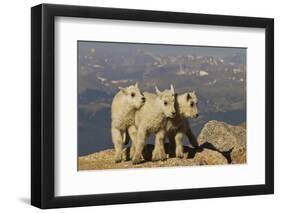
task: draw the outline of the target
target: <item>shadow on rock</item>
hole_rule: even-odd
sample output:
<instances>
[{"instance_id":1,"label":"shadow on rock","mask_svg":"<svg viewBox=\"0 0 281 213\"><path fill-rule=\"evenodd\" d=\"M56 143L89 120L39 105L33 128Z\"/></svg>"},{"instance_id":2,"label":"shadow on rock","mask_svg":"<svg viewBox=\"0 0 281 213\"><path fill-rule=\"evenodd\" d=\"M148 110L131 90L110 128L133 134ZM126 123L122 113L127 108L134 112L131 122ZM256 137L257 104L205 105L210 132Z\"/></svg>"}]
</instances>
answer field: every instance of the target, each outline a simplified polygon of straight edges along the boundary
<instances>
[{"instance_id":1,"label":"shadow on rock","mask_svg":"<svg viewBox=\"0 0 281 213\"><path fill-rule=\"evenodd\" d=\"M197 153L201 153L202 152L206 149L218 152L223 155L226 159L228 163L231 163L231 155L232 149L228 151L222 152L210 143L209 142L205 142L199 146L195 147L184 146L184 154L186 154L186 158L189 159L193 159ZM152 159L152 154L154 147L154 145L152 144L147 144L144 149L143 154L145 161L143 162L151 161ZM168 143L165 143L165 152L169 154L169 158L175 158L175 148ZM129 160L130 153L130 149L128 148L127 147L126 152L127 160Z\"/></svg>"}]
</instances>

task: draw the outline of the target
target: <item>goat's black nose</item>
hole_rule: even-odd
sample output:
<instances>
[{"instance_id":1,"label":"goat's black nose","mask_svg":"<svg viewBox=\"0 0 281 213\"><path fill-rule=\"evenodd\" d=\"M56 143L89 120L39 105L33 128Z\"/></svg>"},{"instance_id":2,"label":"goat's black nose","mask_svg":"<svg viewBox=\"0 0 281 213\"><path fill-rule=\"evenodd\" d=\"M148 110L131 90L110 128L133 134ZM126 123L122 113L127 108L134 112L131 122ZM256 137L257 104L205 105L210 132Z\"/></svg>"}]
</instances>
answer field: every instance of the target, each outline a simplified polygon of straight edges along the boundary
<instances>
[{"instance_id":1,"label":"goat's black nose","mask_svg":"<svg viewBox=\"0 0 281 213\"><path fill-rule=\"evenodd\" d=\"M199 113L198 112L195 116L196 118L199 117Z\"/></svg>"},{"instance_id":2,"label":"goat's black nose","mask_svg":"<svg viewBox=\"0 0 281 213\"><path fill-rule=\"evenodd\" d=\"M172 112L172 115L176 115L176 112Z\"/></svg>"},{"instance_id":3,"label":"goat's black nose","mask_svg":"<svg viewBox=\"0 0 281 213\"><path fill-rule=\"evenodd\" d=\"M145 97L143 97L141 98L143 102L145 101Z\"/></svg>"}]
</instances>

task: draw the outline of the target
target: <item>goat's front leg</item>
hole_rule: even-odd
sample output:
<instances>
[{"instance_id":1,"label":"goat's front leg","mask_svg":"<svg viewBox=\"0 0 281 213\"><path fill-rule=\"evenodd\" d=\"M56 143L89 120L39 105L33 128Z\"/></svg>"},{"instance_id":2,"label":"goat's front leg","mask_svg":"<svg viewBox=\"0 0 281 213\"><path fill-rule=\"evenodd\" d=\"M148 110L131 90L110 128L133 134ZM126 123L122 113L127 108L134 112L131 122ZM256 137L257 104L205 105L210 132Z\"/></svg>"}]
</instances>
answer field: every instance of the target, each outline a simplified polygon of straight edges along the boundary
<instances>
[{"instance_id":1,"label":"goat's front leg","mask_svg":"<svg viewBox=\"0 0 281 213\"><path fill-rule=\"evenodd\" d=\"M169 156L171 156L175 155L175 136L174 132L168 132L166 136L168 137L169 143Z\"/></svg>"},{"instance_id":2,"label":"goat's front leg","mask_svg":"<svg viewBox=\"0 0 281 213\"><path fill-rule=\"evenodd\" d=\"M144 149L145 144L147 137L147 131L145 129L139 128L137 132L137 139L135 145L135 151L133 156L132 157L133 164L137 164L142 162L142 153Z\"/></svg>"},{"instance_id":3,"label":"goat's front leg","mask_svg":"<svg viewBox=\"0 0 281 213\"><path fill-rule=\"evenodd\" d=\"M132 125L134 126L130 126L128 129L128 132L131 139L130 155L130 159L132 159L134 155L136 149L137 137L137 130L136 126Z\"/></svg>"},{"instance_id":4,"label":"goat's front leg","mask_svg":"<svg viewBox=\"0 0 281 213\"><path fill-rule=\"evenodd\" d=\"M175 136L176 152L175 150L176 154L177 159L178 158L182 158L184 157L183 148L183 141L184 133L182 132L177 132Z\"/></svg>"},{"instance_id":5,"label":"goat's front leg","mask_svg":"<svg viewBox=\"0 0 281 213\"><path fill-rule=\"evenodd\" d=\"M122 161L123 155L123 149L122 151L123 145L123 141L121 131L119 129L112 127L111 131L112 135L112 140L114 145L115 151L115 162L118 163Z\"/></svg>"},{"instance_id":6,"label":"goat's front leg","mask_svg":"<svg viewBox=\"0 0 281 213\"><path fill-rule=\"evenodd\" d=\"M165 137L165 132L164 130L160 130L160 131L156 133L155 140L155 145L152 155L152 160L155 161L161 160L162 161L167 159L167 155L165 151L164 145Z\"/></svg>"},{"instance_id":7,"label":"goat's front leg","mask_svg":"<svg viewBox=\"0 0 281 213\"><path fill-rule=\"evenodd\" d=\"M186 136L188 137L190 144L194 147L198 147L199 145L197 140L192 131L188 120L186 120Z\"/></svg>"}]
</instances>

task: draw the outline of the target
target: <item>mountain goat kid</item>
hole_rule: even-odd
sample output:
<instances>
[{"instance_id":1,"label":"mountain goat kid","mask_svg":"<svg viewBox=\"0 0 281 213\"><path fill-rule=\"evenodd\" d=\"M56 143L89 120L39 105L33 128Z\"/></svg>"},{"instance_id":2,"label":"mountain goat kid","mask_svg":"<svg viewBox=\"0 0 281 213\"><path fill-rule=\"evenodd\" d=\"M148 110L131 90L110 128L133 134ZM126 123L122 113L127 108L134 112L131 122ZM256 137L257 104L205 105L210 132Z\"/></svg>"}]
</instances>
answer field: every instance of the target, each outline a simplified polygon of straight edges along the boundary
<instances>
[{"instance_id":1,"label":"mountain goat kid","mask_svg":"<svg viewBox=\"0 0 281 213\"><path fill-rule=\"evenodd\" d=\"M133 144L136 142L136 135L137 131L135 125L135 112L142 107L145 102L145 98L140 91L137 84L129 86L125 88L119 87L120 91L115 95L112 102L111 113L111 128L112 140L114 145L115 151L115 162L117 163L122 161L123 153L123 145L125 142L125 138L127 130Z\"/></svg>"},{"instance_id":2,"label":"mountain goat kid","mask_svg":"<svg viewBox=\"0 0 281 213\"><path fill-rule=\"evenodd\" d=\"M170 143L170 153L175 150L175 154L177 158L182 158L184 157L183 150L183 143L182 143L184 135L187 135L191 144L197 148L198 144L196 138L193 134L190 127L189 123L188 118L197 118L199 114L198 113L197 103L198 103L197 97L194 91L190 93L186 93L179 95L176 96L175 109L176 107L176 115L173 119L168 119L166 127L166 133Z\"/></svg>"},{"instance_id":3,"label":"mountain goat kid","mask_svg":"<svg viewBox=\"0 0 281 213\"><path fill-rule=\"evenodd\" d=\"M152 160L164 160L168 157L165 152L163 144L165 139L165 129L168 118L173 118L176 116L175 103L175 94L174 89L172 84L170 90L166 90L161 93L157 87L155 87L157 95L149 93L144 93L146 100L145 105L136 112L135 117L135 123L137 127L137 142L135 145L134 151L132 148L133 155L132 159L134 164L140 163L142 160L142 154L147 138L151 133L155 133L155 147L152 154Z\"/></svg>"}]
</instances>

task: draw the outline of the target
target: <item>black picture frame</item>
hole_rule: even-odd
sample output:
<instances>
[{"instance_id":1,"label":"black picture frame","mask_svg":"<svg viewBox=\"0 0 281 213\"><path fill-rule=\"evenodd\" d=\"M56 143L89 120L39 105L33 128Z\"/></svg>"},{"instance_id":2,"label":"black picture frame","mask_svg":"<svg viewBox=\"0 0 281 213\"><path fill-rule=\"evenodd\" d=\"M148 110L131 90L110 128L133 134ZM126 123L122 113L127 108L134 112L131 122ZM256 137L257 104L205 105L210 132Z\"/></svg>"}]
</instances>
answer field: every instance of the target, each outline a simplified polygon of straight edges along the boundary
<instances>
[{"instance_id":1,"label":"black picture frame","mask_svg":"<svg viewBox=\"0 0 281 213\"><path fill-rule=\"evenodd\" d=\"M141 10L119 9L96 7L74 6L46 4L42 4L31 8L31 102L31 204L37 207L45 209L50 208L71 207L97 205L131 203L177 200L205 198L213 198L233 196L244 196L251 195L270 194L274 193L274 19L266 18L231 16L185 13ZM55 128L54 124L55 120L55 89L54 80L55 76L54 59L54 21L57 16L69 17L92 18L154 22L192 24L226 26L248 27L253 28L264 28L266 33L265 64L266 76L265 80L266 88L266 108L265 113L266 117L265 154L265 184L257 185L235 186L231 186L208 188L153 191L122 193L87 195L60 196L56 197L54 193L55 186L54 155Z\"/></svg>"}]
</instances>

